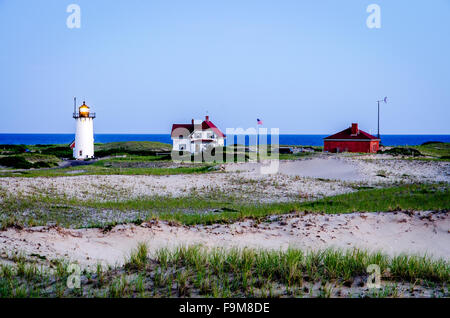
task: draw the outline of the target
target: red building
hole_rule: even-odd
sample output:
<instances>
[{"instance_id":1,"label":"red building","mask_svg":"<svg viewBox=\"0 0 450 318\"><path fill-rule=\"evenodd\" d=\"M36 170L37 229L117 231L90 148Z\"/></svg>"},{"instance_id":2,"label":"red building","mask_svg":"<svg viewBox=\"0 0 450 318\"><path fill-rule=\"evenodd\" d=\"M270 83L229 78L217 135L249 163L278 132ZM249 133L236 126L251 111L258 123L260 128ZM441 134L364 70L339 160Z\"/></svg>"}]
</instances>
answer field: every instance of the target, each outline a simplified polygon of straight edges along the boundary
<instances>
[{"instance_id":1,"label":"red building","mask_svg":"<svg viewBox=\"0 0 450 318\"><path fill-rule=\"evenodd\" d=\"M363 131L358 129L358 123L352 123L352 126L342 131L330 136L324 138L324 151L333 152L333 153L340 152L353 152L374 153L378 152L380 139L377 138Z\"/></svg>"}]
</instances>

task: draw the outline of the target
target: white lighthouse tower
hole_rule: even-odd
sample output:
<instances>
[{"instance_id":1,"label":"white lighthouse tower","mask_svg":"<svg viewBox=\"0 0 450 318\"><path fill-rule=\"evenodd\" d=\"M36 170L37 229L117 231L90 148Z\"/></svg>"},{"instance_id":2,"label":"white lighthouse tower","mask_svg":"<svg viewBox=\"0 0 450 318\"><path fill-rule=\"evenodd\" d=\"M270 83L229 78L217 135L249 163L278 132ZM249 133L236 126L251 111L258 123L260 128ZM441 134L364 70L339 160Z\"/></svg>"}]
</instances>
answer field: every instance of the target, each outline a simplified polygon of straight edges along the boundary
<instances>
[{"instance_id":1,"label":"white lighthouse tower","mask_svg":"<svg viewBox=\"0 0 450 318\"><path fill-rule=\"evenodd\" d=\"M74 101L74 110L73 117L76 121L76 134L74 143L73 148L73 157L77 159L85 159L94 157L94 147L93 124L93 120L96 116L95 117L95 113L90 112L90 108L83 101L83 105L80 106L77 112L76 105L76 98Z\"/></svg>"}]
</instances>

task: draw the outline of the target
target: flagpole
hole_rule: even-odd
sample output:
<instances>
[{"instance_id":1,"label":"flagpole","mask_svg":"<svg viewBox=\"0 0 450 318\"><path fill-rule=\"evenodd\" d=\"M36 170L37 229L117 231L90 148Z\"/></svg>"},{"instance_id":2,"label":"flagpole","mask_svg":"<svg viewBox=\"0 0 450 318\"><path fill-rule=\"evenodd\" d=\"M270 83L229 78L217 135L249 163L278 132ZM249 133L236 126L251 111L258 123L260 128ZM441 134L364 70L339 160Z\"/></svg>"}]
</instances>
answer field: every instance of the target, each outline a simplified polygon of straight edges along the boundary
<instances>
[{"instance_id":1,"label":"flagpole","mask_svg":"<svg viewBox=\"0 0 450 318\"><path fill-rule=\"evenodd\" d=\"M257 157L257 161L258 163L260 158L259 153L259 136L258 125L258 121L257 119L257 124L256 129L257 133L256 148Z\"/></svg>"},{"instance_id":2,"label":"flagpole","mask_svg":"<svg viewBox=\"0 0 450 318\"><path fill-rule=\"evenodd\" d=\"M257 154L257 160L259 163L259 161L261 157L260 151L261 149L259 139L259 125L263 125L263 121L258 118L257 119L257 127L256 125L257 133L257 138L256 142L257 142L256 146Z\"/></svg>"}]
</instances>

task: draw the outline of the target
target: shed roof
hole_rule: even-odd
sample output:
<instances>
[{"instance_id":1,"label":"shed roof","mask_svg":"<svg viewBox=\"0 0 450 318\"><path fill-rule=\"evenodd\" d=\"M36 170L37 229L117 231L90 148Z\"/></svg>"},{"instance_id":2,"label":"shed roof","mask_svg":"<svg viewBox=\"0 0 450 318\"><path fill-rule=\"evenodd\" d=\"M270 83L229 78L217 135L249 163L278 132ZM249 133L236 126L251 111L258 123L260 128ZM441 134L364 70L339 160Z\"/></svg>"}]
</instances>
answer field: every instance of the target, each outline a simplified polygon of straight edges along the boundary
<instances>
[{"instance_id":1,"label":"shed roof","mask_svg":"<svg viewBox=\"0 0 450 318\"><path fill-rule=\"evenodd\" d=\"M343 139L354 140L358 139L359 140L363 139L366 140L379 140L378 138L365 132L361 130L358 130L357 134L352 135L352 130L350 126L349 128L348 128L337 133L324 138L324 140L333 140L337 139L341 140Z\"/></svg>"}]
</instances>

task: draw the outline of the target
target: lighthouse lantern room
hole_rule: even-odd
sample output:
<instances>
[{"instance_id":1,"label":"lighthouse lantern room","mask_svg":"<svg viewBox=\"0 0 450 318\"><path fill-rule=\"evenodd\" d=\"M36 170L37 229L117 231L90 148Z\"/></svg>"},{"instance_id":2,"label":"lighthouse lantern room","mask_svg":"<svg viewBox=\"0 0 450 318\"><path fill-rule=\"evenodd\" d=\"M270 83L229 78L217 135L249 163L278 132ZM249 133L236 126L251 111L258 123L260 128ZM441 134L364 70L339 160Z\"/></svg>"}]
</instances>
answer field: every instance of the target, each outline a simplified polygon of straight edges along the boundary
<instances>
[{"instance_id":1,"label":"lighthouse lantern room","mask_svg":"<svg viewBox=\"0 0 450 318\"><path fill-rule=\"evenodd\" d=\"M90 112L90 109L83 100L83 105L80 106L77 112L76 105L76 99L74 99L74 110L73 117L76 122L76 131L75 140L71 146L73 150L73 157L76 159L86 159L94 157L94 147L93 124L93 120L96 116L95 113Z\"/></svg>"}]
</instances>

